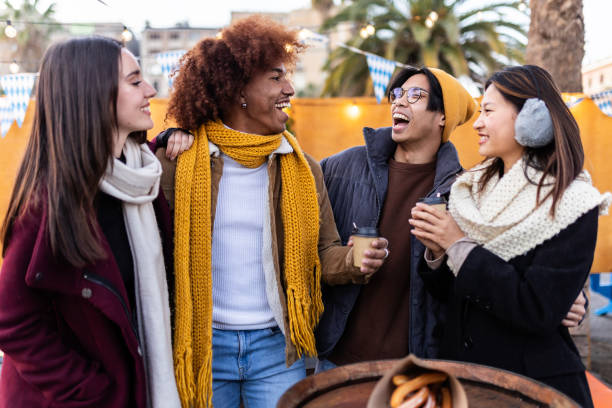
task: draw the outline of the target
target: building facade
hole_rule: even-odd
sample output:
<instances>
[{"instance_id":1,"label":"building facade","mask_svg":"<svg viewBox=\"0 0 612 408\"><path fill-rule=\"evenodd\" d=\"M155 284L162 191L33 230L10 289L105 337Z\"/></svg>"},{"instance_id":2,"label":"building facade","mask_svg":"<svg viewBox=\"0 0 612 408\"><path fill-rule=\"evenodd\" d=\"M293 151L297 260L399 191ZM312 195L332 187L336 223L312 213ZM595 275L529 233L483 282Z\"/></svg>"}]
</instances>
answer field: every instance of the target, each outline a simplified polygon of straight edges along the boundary
<instances>
[{"instance_id":1,"label":"building facade","mask_svg":"<svg viewBox=\"0 0 612 408\"><path fill-rule=\"evenodd\" d=\"M168 28L158 28L146 27L141 34L140 45L140 61L144 76L147 81L153 85L158 92L158 97L167 97L169 93L168 81L167 76L163 73L160 65L157 61L157 55L162 52L182 50L188 50L194 46L199 40L216 36L221 28L210 28L190 27L186 24L178 24L174 27Z\"/></svg>"},{"instance_id":2,"label":"building facade","mask_svg":"<svg viewBox=\"0 0 612 408\"><path fill-rule=\"evenodd\" d=\"M612 57L609 58L596 63L584 66L582 70L583 92L588 95L592 95L604 91L612 89Z\"/></svg>"}]
</instances>

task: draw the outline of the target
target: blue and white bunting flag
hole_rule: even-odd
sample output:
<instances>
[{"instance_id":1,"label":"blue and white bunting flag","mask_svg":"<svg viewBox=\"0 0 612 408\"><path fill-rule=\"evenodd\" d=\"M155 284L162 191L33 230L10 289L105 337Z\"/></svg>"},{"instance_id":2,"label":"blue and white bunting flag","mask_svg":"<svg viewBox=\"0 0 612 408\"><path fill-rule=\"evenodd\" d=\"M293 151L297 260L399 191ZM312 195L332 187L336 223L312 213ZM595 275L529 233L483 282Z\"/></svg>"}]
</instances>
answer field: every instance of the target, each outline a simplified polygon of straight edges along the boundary
<instances>
[{"instance_id":1,"label":"blue and white bunting flag","mask_svg":"<svg viewBox=\"0 0 612 408\"><path fill-rule=\"evenodd\" d=\"M607 305L599 309L592 311L596 315L601 315L612 314L612 273L608 272L603 273L591 274L589 278L591 283L591 289L596 292L605 297L608 302Z\"/></svg>"},{"instance_id":2,"label":"blue and white bunting flag","mask_svg":"<svg viewBox=\"0 0 612 408\"><path fill-rule=\"evenodd\" d=\"M381 57L370 54L367 54L367 61L373 83L374 91L378 104L384 98L386 89L389 81L395 69L396 65L396 61L391 61Z\"/></svg>"},{"instance_id":3,"label":"blue and white bunting flag","mask_svg":"<svg viewBox=\"0 0 612 408\"><path fill-rule=\"evenodd\" d=\"M178 66L180 58L187 52L184 50L175 50L157 54L156 59L157 63L160 65L163 76L164 74L168 79L168 87L171 88L173 82L172 73Z\"/></svg>"},{"instance_id":4,"label":"blue and white bunting flag","mask_svg":"<svg viewBox=\"0 0 612 408\"><path fill-rule=\"evenodd\" d=\"M26 113L34 83L38 74L36 73L22 73L5 75L0 77L0 85L4 91L5 97L0 108L0 129L1 135L3 138L15 119L19 127L21 127Z\"/></svg>"},{"instance_id":5,"label":"blue and white bunting flag","mask_svg":"<svg viewBox=\"0 0 612 408\"><path fill-rule=\"evenodd\" d=\"M0 98L0 136L3 138L9 130L14 120L11 107L11 104L8 98L5 96Z\"/></svg>"},{"instance_id":6,"label":"blue and white bunting flag","mask_svg":"<svg viewBox=\"0 0 612 408\"><path fill-rule=\"evenodd\" d=\"M608 116L612 116L612 90L607 90L609 91L605 91L591 95L590 97L596 104L602 112Z\"/></svg>"}]
</instances>

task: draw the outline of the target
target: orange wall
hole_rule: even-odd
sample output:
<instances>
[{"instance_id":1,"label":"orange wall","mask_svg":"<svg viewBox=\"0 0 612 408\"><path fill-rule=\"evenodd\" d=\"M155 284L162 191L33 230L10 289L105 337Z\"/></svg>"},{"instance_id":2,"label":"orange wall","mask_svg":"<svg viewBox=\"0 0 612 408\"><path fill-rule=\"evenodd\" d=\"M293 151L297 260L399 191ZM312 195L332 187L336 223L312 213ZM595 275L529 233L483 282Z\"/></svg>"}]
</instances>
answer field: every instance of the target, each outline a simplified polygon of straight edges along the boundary
<instances>
[{"instance_id":1,"label":"orange wall","mask_svg":"<svg viewBox=\"0 0 612 408\"><path fill-rule=\"evenodd\" d=\"M317 159L321 159L352 146L363 144L362 127L378 127L390 125L390 107L387 103L377 104L375 98L331 98L321 99L300 98L292 100L291 117L291 126L304 150ZM589 98L571 108L580 126L586 158L585 167L592 175L595 186L602 191L612 191L612 119L603 114ZM31 103L28 109L23 127L19 129L15 123L5 137L0 140L0 215L4 216L19 163L23 154L31 126L35 105ZM482 159L478 154L477 138L470 122L458 128L451 136L451 140L457 148L462 165L468 169ZM600 225L593 272L612 271L612 216L600 217ZM149 133L149 139L173 124L165 119L167 99L152 99L151 110L155 126Z\"/></svg>"},{"instance_id":2,"label":"orange wall","mask_svg":"<svg viewBox=\"0 0 612 408\"><path fill-rule=\"evenodd\" d=\"M27 139L30 131L34 115L35 105L31 102L28 106L22 129L18 127L16 122L14 122L5 137L0 140L0 217L0 222L4 222L4 216L7 210L8 204L17 172L25 151Z\"/></svg>"}]
</instances>

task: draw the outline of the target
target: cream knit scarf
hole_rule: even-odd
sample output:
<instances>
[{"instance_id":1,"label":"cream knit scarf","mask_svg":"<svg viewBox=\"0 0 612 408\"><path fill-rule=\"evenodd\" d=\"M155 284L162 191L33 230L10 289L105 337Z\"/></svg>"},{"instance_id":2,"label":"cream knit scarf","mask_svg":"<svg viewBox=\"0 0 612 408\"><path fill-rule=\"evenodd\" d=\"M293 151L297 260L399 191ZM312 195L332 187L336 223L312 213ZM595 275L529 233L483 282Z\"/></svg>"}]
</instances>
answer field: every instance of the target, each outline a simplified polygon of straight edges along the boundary
<instances>
[{"instance_id":1,"label":"cream knit scarf","mask_svg":"<svg viewBox=\"0 0 612 408\"><path fill-rule=\"evenodd\" d=\"M161 241L157 222L152 202L158 195L161 172L161 164L145 144L140 145L128 137L123 150L126 160L125 164L115 158L112 169L110 163L100 183L100 190L122 201L124 219L134 264L136 306L139 335L145 366L147 381L147 406L155 408L168 408L181 407L175 380L172 359L170 315L167 283Z\"/></svg>"},{"instance_id":2,"label":"cream knit scarf","mask_svg":"<svg viewBox=\"0 0 612 408\"><path fill-rule=\"evenodd\" d=\"M479 181L484 173L483 169L491 164L491 160L486 161L461 175L452 186L449 203L449 211L463 232L484 247L506 261L524 254L555 235L576 221L579 217L595 207L599 207L600 215L606 214L612 199L611 193L600 194L592 185L589 174L585 171L569 185L558 202L554 219L550 215L552 200L550 196L536 209L537 185L531 184L524 174L524 160L520 159L501 179L496 175L489 181L482 192L478 192ZM542 175L541 171L528 167L528 178L538 183ZM549 178L546 185L541 188L540 197L545 197L552 188Z\"/></svg>"},{"instance_id":3,"label":"cream knit scarf","mask_svg":"<svg viewBox=\"0 0 612 408\"><path fill-rule=\"evenodd\" d=\"M314 329L323 310L320 283L321 274L318 254L319 212L315 181L309 165L296 140L289 132L266 136L244 133L227 128L221 122L208 122L196 132L194 146L179 157L175 179L175 305L174 358L176 379L180 397L184 407L212 407L212 306L211 241L212 230L211 215L211 176L208 144L209 140L219 147L221 151L244 166L254 168L266 162L268 156L276 150L284 137L293 148L293 153L280 155L281 183L280 205L284 232L284 282L278 282L285 287L289 320L289 335L299 355L316 355Z\"/></svg>"}]
</instances>

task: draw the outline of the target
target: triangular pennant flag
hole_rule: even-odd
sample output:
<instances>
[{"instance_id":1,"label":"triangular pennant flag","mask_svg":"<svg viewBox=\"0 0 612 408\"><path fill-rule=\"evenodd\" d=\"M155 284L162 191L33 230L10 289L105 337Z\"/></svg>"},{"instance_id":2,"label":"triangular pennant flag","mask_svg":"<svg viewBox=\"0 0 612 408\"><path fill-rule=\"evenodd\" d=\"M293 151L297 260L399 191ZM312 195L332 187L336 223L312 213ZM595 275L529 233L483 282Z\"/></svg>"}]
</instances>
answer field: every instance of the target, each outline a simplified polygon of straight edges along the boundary
<instances>
[{"instance_id":1,"label":"triangular pennant flag","mask_svg":"<svg viewBox=\"0 0 612 408\"><path fill-rule=\"evenodd\" d=\"M180 58L187 52L184 50L176 50L174 51L170 51L157 54L156 59L161 68L162 74L168 78L168 87L172 89L173 78L171 74L178 66Z\"/></svg>"},{"instance_id":2,"label":"triangular pennant flag","mask_svg":"<svg viewBox=\"0 0 612 408\"><path fill-rule=\"evenodd\" d=\"M13 74L5 75L0 77L0 84L6 95L0 105L0 131L2 138L6 133L15 119L20 128L23 124L33 86L38 74L34 73L21 73L19 74Z\"/></svg>"},{"instance_id":3,"label":"triangular pennant flag","mask_svg":"<svg viewBox=\"0 0 612 408\"><path fill-rule=\"evenodd\" d=\"M608 116L612 116L612 90L607 90L609 91L605 91L591 95L590 97L596 104L602 112Z\"/></svg>"},{"instance_id":4,"label":"triangular pennant flag","mask_svg":"<svg viewBox=\"0 0 612 408\"><path fill-rule=\"evenodd\" d=\"M584 99L584 97L580 97L578 98L564 98L564 101L568 109L569 109L577 105L583 101Z\"/></svg>"},{"instance_id":5,"label":"triangular pennant flag","mask_svg":"<svg viewBox=\"0 0 612 408\"><path fill-rule=\"evenodd\" d=\"M367 61L373 83L374 91L378 104L384 97L388 83L396 67L396 63L378 56L367 54Z\"/></svg>"},{"instance_id":6,"label":"triangular pennant flag","mask_svg":"<svg viewBox=\"0 0 612 408\"><path fill-rule=\"evenodd\" d=\"M12 114L11 101L5 96L0 98L0 136L3 138L9 130L11 126L14 121L13 112Z\"/></svg>"}]
</instances>

